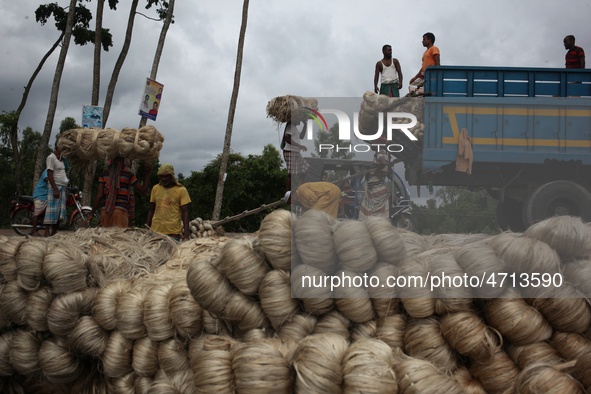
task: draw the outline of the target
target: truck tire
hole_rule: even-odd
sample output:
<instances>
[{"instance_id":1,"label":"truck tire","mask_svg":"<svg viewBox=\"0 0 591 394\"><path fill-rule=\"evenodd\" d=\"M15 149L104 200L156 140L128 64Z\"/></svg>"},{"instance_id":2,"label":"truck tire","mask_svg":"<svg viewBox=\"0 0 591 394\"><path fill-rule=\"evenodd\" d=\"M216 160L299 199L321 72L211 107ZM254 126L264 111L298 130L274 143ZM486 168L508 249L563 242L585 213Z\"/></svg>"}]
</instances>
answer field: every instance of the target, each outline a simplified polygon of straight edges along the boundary
<instances>
[{"instance_id":1,"label":"truck tire","mask_svg":"<svg viewBox=\"0 0 591 394\"><path fill-rule=\"evenodd\" d=\"M524 222L522 213L524 204L520 201L510 198L505 198L503 202L499 202L497 209L497 225L503 230L510 230L514 232L522 232L527 228Z\"/></svg>"},{"instance_id":2,"label":"truck tire","mask_svg":"<svg viewBox=\"0 0 591 394\"><path fill-rule=\"evenodd\" d=\"M528 199L524 208L524 218L528 227L535 223L550 217L566 215L579 217L586 222L591 221L591 194L583 187L575 182L560 180L547 183L535 189Z\"/></svg>"}]
</instances>

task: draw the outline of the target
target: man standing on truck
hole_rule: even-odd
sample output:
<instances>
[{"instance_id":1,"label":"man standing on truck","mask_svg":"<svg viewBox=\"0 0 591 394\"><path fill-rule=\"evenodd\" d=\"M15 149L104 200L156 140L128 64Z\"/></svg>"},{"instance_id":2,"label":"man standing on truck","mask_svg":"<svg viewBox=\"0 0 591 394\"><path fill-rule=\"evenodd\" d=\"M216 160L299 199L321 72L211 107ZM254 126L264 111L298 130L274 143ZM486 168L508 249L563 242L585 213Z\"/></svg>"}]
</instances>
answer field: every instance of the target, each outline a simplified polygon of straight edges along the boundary
<instances>
[{"instance_id":1,"label":"man standing on truck","mask_svg":"<svg viewBox=\"0 0 591 394\"><path fill-rule=\"evenodd\" d=\"M433 33L428 32L423 35L422 40L422 45L427 48L422 57L422 66L420 70L410 81L410 85L422 86L425 78L424 74L427 67L432 66L440 66L440 52L438 48L434 45L435 41L435 37Z\"/></svg>"},{"instance_id":2,"label":"man standing on truck","mask_svg":"<svg viewBox=\"0 0 591 394\"><path fill-rule=\"evenodd\" d=\"M565 64L566 68L585 68L585 55L584 50L580 47L575 45L575 39L574 35L567 35L563 41L564 46L567 51L565 58Z\"/></svg>"},{"instance_id":3,"label":"man standing on truck","mask_svg":"<svg viewBox=\"0 0 591 394\"><path fill-rule=\"evenodd\" d=\"M399 91L402 87L402 80L403 78L400 65L397 59L392 57L392 47L386 44L382 47L383 59L377 62L376 64L374 76L374 92L391 97L399 97ZM378 78L381 73L381 84L378 89Z\"/></svg>"}]
</instances>

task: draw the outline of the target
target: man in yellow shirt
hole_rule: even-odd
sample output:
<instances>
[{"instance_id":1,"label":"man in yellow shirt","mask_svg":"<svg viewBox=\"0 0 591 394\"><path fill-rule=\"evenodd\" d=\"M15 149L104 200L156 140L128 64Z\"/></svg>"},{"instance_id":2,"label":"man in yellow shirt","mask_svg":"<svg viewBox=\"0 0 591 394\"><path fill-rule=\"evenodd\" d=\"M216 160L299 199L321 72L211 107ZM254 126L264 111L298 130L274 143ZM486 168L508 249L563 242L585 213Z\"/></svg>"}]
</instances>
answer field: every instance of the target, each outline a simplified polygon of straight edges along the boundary
<instances>
[{"instance_id":1,"label":"man in yellow shirt","mask_svg":"<svg viewBox=\"0 0 591 394\"><path fill-rule=\"evenodd\" d=\"M409 82L410 85L414 85L421 86L424 82L425 75L425 70L430 66L440 66L440 52L438 48L434 45L435 37L433 33L428 32L423 35L422 41L422 45L428 49L423 53L422 62L422 66L419 72Z\"/></svg>"},{"instance_id":2,"label":"man in yellow shirt","mask_svg":"<svg viewBox=\"0 0 591 394\"><path fill-rule=\"evenodd\" d=\"M162 233L178 240L188 240L190 235L188 205L191 201L190 197L186 188L178 183L174 174L174 168L171 164L165 163L159 168L157 174L160 182L152 188L150 199L150 205L146 223L153 231Z\"/></svg>"}]
</instances>

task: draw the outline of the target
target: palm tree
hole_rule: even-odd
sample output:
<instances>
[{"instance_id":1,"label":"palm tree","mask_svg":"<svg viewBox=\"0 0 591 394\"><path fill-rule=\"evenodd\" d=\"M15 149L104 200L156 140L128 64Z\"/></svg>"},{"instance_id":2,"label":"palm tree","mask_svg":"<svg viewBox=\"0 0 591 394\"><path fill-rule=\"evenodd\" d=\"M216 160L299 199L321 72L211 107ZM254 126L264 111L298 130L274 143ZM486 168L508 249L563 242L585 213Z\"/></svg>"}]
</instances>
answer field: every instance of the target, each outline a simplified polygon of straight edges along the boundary
<instances>
[{"instance_id":1,"label":"palm tree","mask_svg":"<svg viewBox=\"0 0 591 394\"><path fill-rule=\"evenodd\" d=\"M230 103L225 136L223 150L221 160L213 212L212 216L212 220L218 220L220 216L223 195L225 175L227 167L228 158L230 154L230 149L234 118L239 90L245 35L247 25L249 0L243 0L242 20L238 45L233 89Z\"/></svg>"}]
</instances>

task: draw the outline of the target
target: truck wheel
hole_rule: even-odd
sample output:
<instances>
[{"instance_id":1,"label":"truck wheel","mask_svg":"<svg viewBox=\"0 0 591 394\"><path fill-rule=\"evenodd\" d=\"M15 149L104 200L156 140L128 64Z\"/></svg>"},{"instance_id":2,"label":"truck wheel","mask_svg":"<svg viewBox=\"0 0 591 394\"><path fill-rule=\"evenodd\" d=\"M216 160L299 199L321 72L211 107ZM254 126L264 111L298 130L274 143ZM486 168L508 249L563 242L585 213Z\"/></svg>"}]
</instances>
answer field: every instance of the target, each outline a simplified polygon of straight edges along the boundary
<instances>
[{"instance_id":1,"label":"truck wheel","mask_svg":"<svg viewBox=\"0 0 591 394\"><path fill-rule=\"evenodd\" d=\"M575 182L559 180L547 183L537 188L531 195L527 201L524 210L524 216L527 227L535 223L550 217L557 216L567 215L580 217L584 221L591 221L591 194L583 187Z\"/></svg>"},{"instance_id":2,"label":"truck wheel","mask_svg":"<svg viewBox=\"0 0 591 394\"><path fill-rule=\"evenodd\" d=\"M412 215L412 214L404 212L397 220L396 220L394 225L399 228L402 228L406 230L418 233L419 229L419 228L418 224L416 220Z\"/></svg>"},{"instance_id":3,"label":"truck wheel","mask_svg":"<svg viewBox=\"0 0 591 394\"><path fill-rule=\"evenodd\" d=\"M503 230L510 230L514 232L523 232L526 228L523 219L522 211L523 209L523 202L509 198L505 198L503 202L498 204L497 209L497 225Z\"/></svg>"}]
</instances>

